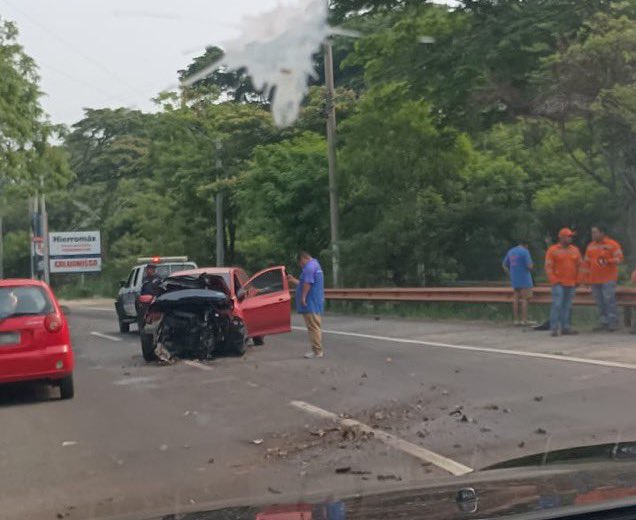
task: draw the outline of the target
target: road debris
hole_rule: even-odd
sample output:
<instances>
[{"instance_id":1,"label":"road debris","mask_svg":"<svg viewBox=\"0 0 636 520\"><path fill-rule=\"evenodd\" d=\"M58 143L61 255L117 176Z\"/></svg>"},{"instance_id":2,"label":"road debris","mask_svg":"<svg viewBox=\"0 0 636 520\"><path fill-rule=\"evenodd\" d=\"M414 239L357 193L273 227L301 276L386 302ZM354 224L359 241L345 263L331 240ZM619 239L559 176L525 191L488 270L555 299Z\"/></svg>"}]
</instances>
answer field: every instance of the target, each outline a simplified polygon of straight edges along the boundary
<instances>
[{"instance_id":1,"label":"road debris","mask_svg":"<svg viewBox=\"0 0 636 520\"><path fill-rule=\"evenodd\" d=\"M275 494L279 494L283 493L281 491L270 486L269 485L267 489L270 493Z\"/></svg>"},{"instance_id":2,"label":"road debris","mask_svg":"<svg viewBox=\"0 0 636 520\"><path fill-rule=\"evenodd\" d=\"M350 466L346 466L344 467L340 467L335 469L335 473L338 474L346 474L351 472L351 468Z\"/></svg>"},{"instance_id":3,"label":"road debris","mask_svg":"<svg viewBox=\"0 0 636 520\"><path fill-rule=\"evenodd\" d=\"M394 474L386 474L384 475L377 475L377 479L381 481L391 480L400 481L403 479L399 476Z\"/></svg>"},{"instance_id":4,"label":"road debris","mask_svg":"<svg viewBox=\"0 0 636 520\"><path fill-rule=\"evenodd\" d=\"M67 447L74 446L78 444L77 441L63 441L62 443L62 447Z\"/></svg>"},{"instance_id":5,"label":"road debris","mask_svg":"<svg viewBox=\"0 0 636 520\"><path fill-rule=\"evenodd\" d=\"M215 463L215 459L213 458L209 458L207 462L209 463L207 464L213 464Z\"/></svg>"},{"instance_id":6,"label":"road debris","mask_svg":"<svg viewBox=\"0 0 636 520\"><path fill-rule=\"evenodd\" d=\"M507 414L511 413L512 410L509 408L504 408L503 407L502 412Z\"/></svg>"},{"instance_id":7,"label":"road debris","mask_svg":"<svg viewBox=\"0 0 636 520\"><path fill-rule=\"evenodd\" d=\"M447 415L452 416L460 416L464 414L462 414L463 406L457 406Z\"/></svg>"},{"instance_id":8,"label":"road debris","mask_svg":"<svg viewBox=\"0 0 636 520\"><path fill-rule=\"evenodd\" d=\"M418 430L416 434L418 437L423 438L427 437L429 434L430 433L426 430Z\"/></svg>"},{"instance_id":9,"label":"road debris","mask_svg":"<svg viewBox=\"0 0 636 520\"><path fill-rule=\"evenodd\" d=\"M545 429L541 428L538 428L533 432L540 435L544 435L548 433L547 432Z\"/></svg>"},{"instance_id":10,"label":"road debris","mask_svg":"<svg viewBox=\"0 0 636 520\"><path fill-rule=\"evenodd\" d=\"M543 400L543 396L536 396L532 399L537 402L541 402Z\"/></svg>"},{"instance_id":11,"label":"road debris","mask_svg":"<svg viewBox=\"0 0 636 520\"><path fill-rule=\"evenodd\" d=\"M251 441L252 444L259 445L263 444L264 440L262 439L255 439Z\"/></svg>"},{"instance_id":12,"label":"road debris","mask_svg":"<svg viewBox=\"0 0 636 520\"><path fill-rule=\"evenodd\" d=\"M523 448L525 446L525 442L523 441L520 442L516 445L520 448Z\"/></svg>"},{"instance_id":13,"label":"road debris","mask_svg":"<svg viewBox=\"0 0 636 520\"><path fill-rule=\"evenodd\" d=\"M495 411L499 410L499 406L495 404L489 404L483 407L485 408L483 409L487 410L491 410Z\"/></svg>"},{"instance_id":14,"label":"road debris","mask_svg":"<svg viewBox=\"0 0 636 520\"><path fill-rule=\"evenodd\" d=\"M485 433L487 433L493 431L490 428L486 427L482 427L481 429L480 427L480 432Z\"/></svg>"},{"instance_id":15,"label":"road debris","mask_svg":"<svg viewBox=\"0 0 636 520\"><path fill-rule=\"evenodd\" d=\"M361 378L368 378L368 376L366 372L364 372L361 374Z\"/></svg>"},{"instance_id":16,"label":"road debris","mask_svg":"<svg viewBox=\"0 0 636 520\"><path fill-rule=\"evenodd\" d=\"M449 391L447 390L442 390L441 394L445 396L449 395Z\"/></svg>"}]
</instances>

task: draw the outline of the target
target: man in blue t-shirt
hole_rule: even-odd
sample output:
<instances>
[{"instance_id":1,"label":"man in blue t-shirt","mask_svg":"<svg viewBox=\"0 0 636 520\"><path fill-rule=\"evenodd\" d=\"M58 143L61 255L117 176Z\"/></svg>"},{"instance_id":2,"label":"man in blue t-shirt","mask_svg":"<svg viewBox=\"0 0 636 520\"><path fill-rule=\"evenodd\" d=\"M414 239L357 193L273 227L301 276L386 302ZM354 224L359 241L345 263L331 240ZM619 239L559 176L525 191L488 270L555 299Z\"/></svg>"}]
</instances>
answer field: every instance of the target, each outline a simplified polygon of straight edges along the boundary
<instances>
[{"instance_id":1,"label":"man in blue t-shirt","mask_svg":"<svg viewBox=\"0 0 636 520\"><path fill-rule=\"evenodd\" d=\"M527 241L520 241L519 245L510 249L504 258L502 266L505 272L509 275L514 292L513 307L513 317L515 325L530 325L528 318L528 301L532 296L533 282L531 272L534 266L528 247ZM521 320L519 320L519 307L521 307Z\"/></svg>"},{"instance_id":2,"label":"man in blue t-shirt","mask_svg":"<svg viewBox=\"0 0 636 520\"><path fill-rule=\"evenodd\" d=\"M305 354L305 358L311 359L323 357L321 322L321 316L324 311L324 277L322 269L318 261L305 251L301 251L297 258L302 271L299 280L288 274L289 283L296 286L296 294L295 299L297 311L303 316L309 334L312 351Z\"/></svg>"}]
</instances>

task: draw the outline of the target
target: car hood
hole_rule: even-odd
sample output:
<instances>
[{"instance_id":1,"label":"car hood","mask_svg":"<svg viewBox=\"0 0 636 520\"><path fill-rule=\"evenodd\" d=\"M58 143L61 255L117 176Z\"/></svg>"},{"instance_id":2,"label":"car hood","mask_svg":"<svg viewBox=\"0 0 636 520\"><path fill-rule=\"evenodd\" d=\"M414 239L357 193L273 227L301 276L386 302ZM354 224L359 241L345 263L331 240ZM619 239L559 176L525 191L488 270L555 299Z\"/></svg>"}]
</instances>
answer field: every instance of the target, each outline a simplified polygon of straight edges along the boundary
<instances>
[{"instance_id":1,"label":"car hood","mask_svg":"<svg viewBox=\"0 0 636 520\"><path fill-rule=\"evenodd\" d=\"M593 511L636 505L636 442L577 447L569 450L560 450L507 461L462 477L442 478L431 486L394 487L364 494L336 496L316 495L299 500L292 497L281 498L277 503L255 500L226 505L197 506L188 512L181 509L179 515L147 513L143 516L127 516L125 520L227 520L335 520L354 519L385 520L390 517L436 520L513 517L528 519L553 517L558 513Z\"/></svg>"}]
</instances>

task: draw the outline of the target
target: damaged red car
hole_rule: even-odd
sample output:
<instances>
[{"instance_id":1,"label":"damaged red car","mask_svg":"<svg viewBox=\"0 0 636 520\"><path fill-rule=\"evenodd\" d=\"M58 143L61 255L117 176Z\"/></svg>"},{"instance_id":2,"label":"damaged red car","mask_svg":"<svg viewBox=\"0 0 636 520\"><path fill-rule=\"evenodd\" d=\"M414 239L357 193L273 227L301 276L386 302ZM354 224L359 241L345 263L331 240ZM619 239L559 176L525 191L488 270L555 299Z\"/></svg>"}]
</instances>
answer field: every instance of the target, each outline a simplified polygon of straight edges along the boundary
<instances>
[{"instance_id":1,"label":"damaged red car","mask_svg":"<svg viewBox=\"0 0 636 520\"><path fill-rule=\"evenodd\" d=\"M249 338L256 344L262 344L265 336L291 331L291 321L290 296L285 266L277 266L261 271L250 278L241 268L234 267L220 268L210 267L177 272L164 280L158 296L140 296L140 303L146 307L140 330L142 354L146 362L158 359L166 360L178 357L210 358L219 354L244 355Z\"/></svg>"}]
</instances>

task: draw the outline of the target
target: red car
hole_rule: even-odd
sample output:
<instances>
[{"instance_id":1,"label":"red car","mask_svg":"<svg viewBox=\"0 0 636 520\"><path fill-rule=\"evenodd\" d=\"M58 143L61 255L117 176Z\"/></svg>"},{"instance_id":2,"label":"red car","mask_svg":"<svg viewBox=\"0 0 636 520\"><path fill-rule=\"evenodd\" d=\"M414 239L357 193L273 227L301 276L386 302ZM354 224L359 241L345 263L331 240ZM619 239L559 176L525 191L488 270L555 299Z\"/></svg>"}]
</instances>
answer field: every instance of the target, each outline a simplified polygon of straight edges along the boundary
<instances>
[{"instance_id":1,"label":"red car","mask_svg":"<svg viewBox=\"0 0 636 520\"><path fill-rule=\"evenodd\" d=\"M71 399L74 395L73 373L74 361L67 321L54 295L48 285L43 282L29 279L0 279L0 383L9 383L25 381L44 381L60 388L61 399Z\"/></svg>"},{"instance_id":2,"label":"red car","mask_svg":"<svg viewBox=\"0 0 636 520\"><path fill-rule=\"evenodd\" d=\"M143 357L149 361L156 358L158 345L176 356L211 357L221 350L238 355L244 354L247 339L251 338L255 344L262 344L264 336L288 332L291 328L290 294L284 265L263 270L250 278L241 268L233 267L218 268L214 267L202 268L173 273L162 283L162 295L155 297L146 295L138 298L145 311L140 334Z\"/></svg>"}]
</instances>

